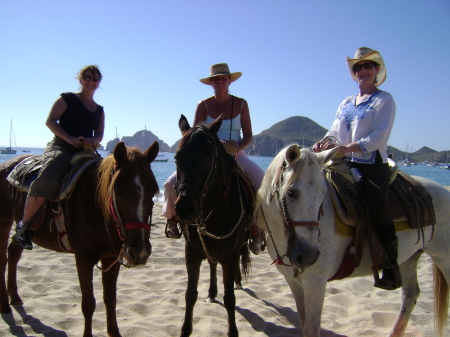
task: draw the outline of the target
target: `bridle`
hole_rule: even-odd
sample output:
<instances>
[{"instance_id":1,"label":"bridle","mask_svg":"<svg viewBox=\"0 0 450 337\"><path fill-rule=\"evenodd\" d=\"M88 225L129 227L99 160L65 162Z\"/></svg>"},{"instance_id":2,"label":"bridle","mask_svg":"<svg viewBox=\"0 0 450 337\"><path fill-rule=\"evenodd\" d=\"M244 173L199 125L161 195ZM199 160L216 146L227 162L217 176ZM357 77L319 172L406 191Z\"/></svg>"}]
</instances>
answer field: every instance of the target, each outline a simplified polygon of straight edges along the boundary
<instances>
[{"instance_id":1,"label":"bridle","mask_svg":"<svg viewBox=\"0 0 450 337\"><path fill-rule=\"evenodd\" d=\"M320 237L319 221L321 216L323 216L323 201L319 208L318 219L317 221L295 221L291 220L289 214L287 206L286 197L280 195L280 190L282 187L284 180L284 175L287 165L286 159L285 161L284 159L278 171L278 176L276 186L269 200L272 201L274 197L278 204L278 208L281 213L287 238L287 246L286 253L281 256L277 248L269 225L261 204L260 209L262 215L275 251L278 257L271 263L274 264L283 265L294 268L294 277L296 277L302 273L304 269L299 270L293 264L285 263L284 259L286 256L290 258L290 251L295 238L295 234L294 227L318 227L318 237Z\"/></svg>"},{"instance_id":2,"label":"bridle","mask_svg":"<svg viewBox=\"0 0 450 337\"><path fill-rule=\"evenodd\" d=\"M129 263L127 257L127 252L125 248L127 239L127 230L140 228L145 230L149 230L152 219L152 215L151 213L148 222L131 222L125 223L123 222L118 209L116 200L116 196L114 188L115 182L117 178L118 173L112 167L111 172L111 181L113 182L113 186L111 188L111 192L108 198L109 211L114 221L119 237L123 243L121 249L119 253L115 250L110 231L109 230L108 222L105 219L105 224L106 230L110 239L114 252L118 259L110 266L105 270L98 266L96 267L100 269L105 272L109 270L114 264L118 262L125 267L129 268L133 265ZM126 262L122 261L126 258Z\"/></svg>"},{"instance_id":3,"label":"bridle","mask_svg":"<svg viewBox=\"0 0 450 337\"><path fill-rule=\"evenodd\" d=\"M225 189L221 197L216 204L211 210L205 218L203 213L204 209L204 202L211 183L214 179L219 160L218 149L218 145L211 133L207 131L205 126L200 125L193 128L202 129L210 138L214 147L213 159L209 169L208 174L201 189L196 188L187 183L180 184L179 181L178 164L177 167L177 179L175 189L177 197L182 190L187 190L194 192L199 202L199 213L195 222L195 223L188 225L196 226L204 251L208 258L208 259L217 264L217 260L213 258L209 255L205 244L203 238L205 235L218 240L228 238L234 233L241 221L244 215L244 209L239 181L237 182L240 205L240 215L236 223L232 229L228 234L222 236L218 236L208 232L206 229L206 222L213 213L230 190L230 186L233 175L238 179L238 175L232 173Z\"/></svg>"}]
</instances>

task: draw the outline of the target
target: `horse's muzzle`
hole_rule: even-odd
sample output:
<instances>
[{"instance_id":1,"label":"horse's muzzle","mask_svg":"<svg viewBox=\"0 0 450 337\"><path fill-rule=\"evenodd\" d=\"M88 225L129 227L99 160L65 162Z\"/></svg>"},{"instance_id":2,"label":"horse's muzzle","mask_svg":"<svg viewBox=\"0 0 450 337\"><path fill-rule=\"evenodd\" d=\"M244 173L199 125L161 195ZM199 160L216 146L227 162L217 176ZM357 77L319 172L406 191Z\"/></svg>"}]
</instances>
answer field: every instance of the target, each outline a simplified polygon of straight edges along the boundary
<instances>
[{"instance_id":1,"label":"horse's muzzle","mask_svg":"<svg viewBox=\"0 0 450 337\"><path fill-rule=\"evenodd\" d=\"M191 224L196 222L200 213L200 205L199 200L196 194L192 192L187 190L182 190L178 195L178 197L175 203L175 211L179 218L181 223L191 223Z\"/></svg>"},{"instance_id":2,"label":"horse's muzzle","mask_svg":"<svg viewBox=\"0 0 450 337\"><path fill-rule=\"evenodd\" d=\"M296 238L292 244L289 255L290 260L291 264L295 265L297 268L304 269L314 264L318 259L320 255L320 252L317 245L312 245L304 240Z\"/></svg>"}]
</instances>

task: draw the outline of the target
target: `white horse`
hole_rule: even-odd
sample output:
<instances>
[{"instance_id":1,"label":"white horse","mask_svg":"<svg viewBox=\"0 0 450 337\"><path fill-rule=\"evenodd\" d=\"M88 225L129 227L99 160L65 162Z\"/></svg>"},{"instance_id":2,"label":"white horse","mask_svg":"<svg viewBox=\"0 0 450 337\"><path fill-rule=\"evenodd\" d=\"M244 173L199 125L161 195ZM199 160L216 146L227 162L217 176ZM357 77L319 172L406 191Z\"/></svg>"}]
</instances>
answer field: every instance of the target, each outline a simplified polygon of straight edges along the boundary
<instances>
[{"instance_id":1,"label":"white horse","mask_svg":"<svg viewBox=\"0 0 450 337\"><path fill-rule=\"evenodd\" d=\"M332 202L329 194L323 169L325 163L336 154L337 148L317 154L307 149L299 149L298 145L291 145L280 152L274 159L268 168L258 193L255 220L259 227L265 227L268 232L268 251L272 259L277 260L276 268L283 274L295 298L298 314L304 337L319 337L321 328L321 317L327 281L335 275L353 238L341 236L337 233ZM405 230L397 232L399 242L398 259L403 280L402 290L403 294L402 308L390 336L402 336L406 329L407 324L420 292L417 277L417 266L420 255L425 252L432 258L434 266L435 298L435 318L438 334L442 335L447 321L448 301L448 287L450 280L450 193L442 186L426 178L416 177L432 197L437 221L432 235L431 227L425 228L424 239L418 242L417 230ZM370 253L365 246L360 266L356 268L351 277L372 275ZM289 231L292 234L288 244Z\"/></svg>"}]
</instances>

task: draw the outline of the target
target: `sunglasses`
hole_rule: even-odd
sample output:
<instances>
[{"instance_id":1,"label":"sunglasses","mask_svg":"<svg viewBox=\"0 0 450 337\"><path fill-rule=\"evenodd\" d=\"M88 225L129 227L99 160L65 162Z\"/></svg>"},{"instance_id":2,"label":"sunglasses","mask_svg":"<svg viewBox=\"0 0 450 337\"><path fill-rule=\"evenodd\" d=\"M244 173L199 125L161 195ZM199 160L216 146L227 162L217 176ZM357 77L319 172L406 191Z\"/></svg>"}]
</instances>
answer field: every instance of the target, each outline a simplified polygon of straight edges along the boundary
<instances>
[{"instance_id":1,"label":"sunglasses","mask_svg":"<svg viewBox=\"0 0 450 337\"><path fill-rule=\"evenodd\" d=\"M89 75L83 75L83 79L86 81L90 81L99 82L100 80L100 78L98 77L92 77Z\"/></svg>"},{"instance_id":2,"label":"sunglasses","mask_svg":"<svg viewBox=\"0 0 450 337\"><path fill-rule=\"evenodd\" d=\"M370 62L362 64L357 64L353 66L353 72L355 73L361 71L362 68L367 69L371 69L375 66L377 66L377 64L373 62Z\"/></svg>"}]
</instances>

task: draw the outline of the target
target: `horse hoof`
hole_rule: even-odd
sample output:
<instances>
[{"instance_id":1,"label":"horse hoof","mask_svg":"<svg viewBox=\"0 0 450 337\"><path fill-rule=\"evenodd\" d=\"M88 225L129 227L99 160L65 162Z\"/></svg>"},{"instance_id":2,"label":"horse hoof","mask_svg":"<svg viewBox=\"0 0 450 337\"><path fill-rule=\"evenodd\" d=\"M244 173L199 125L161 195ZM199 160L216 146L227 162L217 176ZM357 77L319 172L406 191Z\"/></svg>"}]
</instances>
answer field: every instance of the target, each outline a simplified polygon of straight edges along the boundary
<instances>
[{"instance_id":1,"label":"horse hoof","mask_svg":"<svg viewBox=\"0 0 450 337\"><path fill-rule=\"evenodd\" d=\"M236 285L234 289L237 290L243 290L243 289L242 285Z\"/></svg>"},{"instance_id":2,"label":"horse hoof","mask_svg":"<svg viewBox=\"0 0 450 337\"><path fill-rule=\"evenodd\" d=\"M206 301L204 302L211 303L216 303L217 302L215 298L208 298L204 300Z\"/></svg>"}]
</instances>

